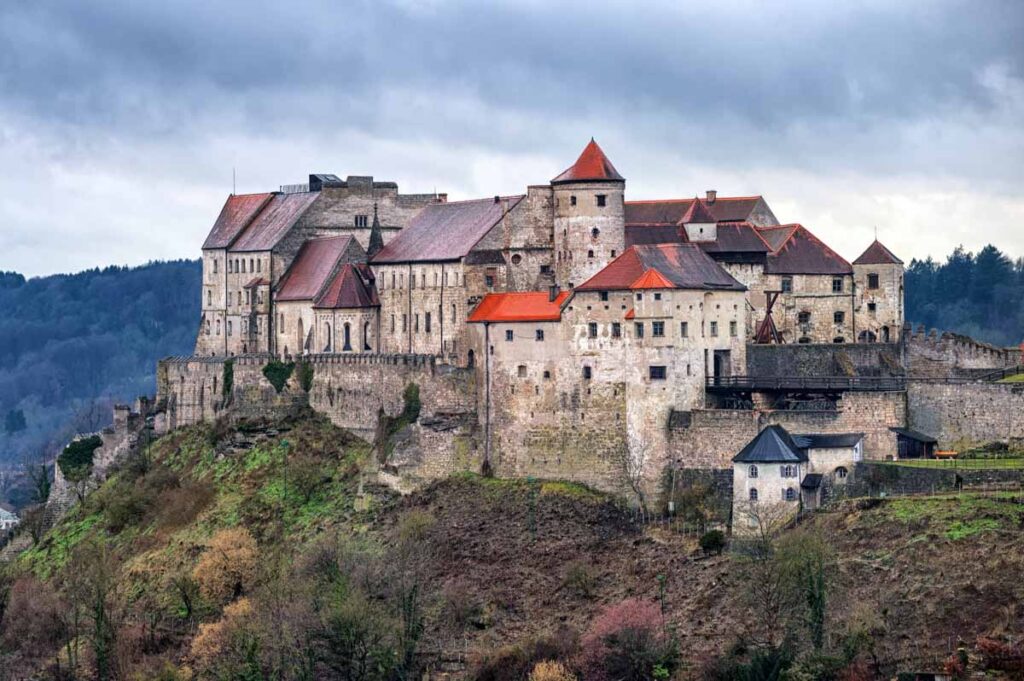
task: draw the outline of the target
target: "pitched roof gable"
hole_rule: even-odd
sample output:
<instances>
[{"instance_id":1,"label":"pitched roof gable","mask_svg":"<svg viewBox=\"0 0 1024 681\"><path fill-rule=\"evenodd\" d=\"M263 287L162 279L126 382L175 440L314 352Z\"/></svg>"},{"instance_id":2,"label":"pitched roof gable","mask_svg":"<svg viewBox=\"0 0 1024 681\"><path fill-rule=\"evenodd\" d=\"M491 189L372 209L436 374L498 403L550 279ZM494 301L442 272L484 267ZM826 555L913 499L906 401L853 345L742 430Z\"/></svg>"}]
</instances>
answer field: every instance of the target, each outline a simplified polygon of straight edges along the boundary
<instances>
[{"instance_id":1,"label":"pitched roof gable","mask_svg":"<svg viewBox=\"0 0 1024 681\"><path fill-rule=\"evenodd\" d=\"M247 252L272 250L304 213L320 195L317 191L291 194L274 193L271 199L230 247L231 252Z\"/></svg>"},{"instance_id":2,"label":"pitched roof gable","mask_svg":"<svg viewBox=\"0 0 1024 681\"><path fill-rule=\"evenodd\" d=\"M674 284L670 281L656 269L652 268L643 273L638 279L631 284L630 288L635 290L640 289L667 289L674 288Z\"/></svg>"},{"instance_id":3,"label":"pitched roof gable","mask_svg":"<svg viewBox=\"0 0 1024 681\"><path fill-rule=\"evenodd\" d=\"M711 290L746 290L744 286L724 270L696 245L687 243L632 246L590 279L579 286L578 290L627 290L649 270L657 270L658 274L669 282L671 288Z\"/></svg>"},{"instance_id":4,"label":"pitched roof gable","mask_svg":"<svg viewBox=\"0 0 1024 681\"><path fill-rule=\"evenodd\" d=\"M704 202L696 197L690 204L690 206L679 221L679 224L688 224L699 223L701 224L714 223L718 221L716 217L712 215Z\"/></svg>"},{"instance_id":5,"label":"pitched roof gable","mask_svg":"<svg viewBox=\"0 0 1024 681\"><path fill-rule=\"evenodd\" d=\"M460 260L467 255L481 238L503 218L506 209L513 210L524 197L519 195L504 198L496 202L492 199L483 199L429 204L415 215L408 226L401 230L371 261L375 264Z\"/></svg>"},{"instance_id":6,"label":"pitched roof gable","mask_svg":"<svg viewBox=\"0 0 1024 681\"><path fill-rule=\"evenodd\" d=\"M485 296L469 316L468 322L523 322L558 321L561 317L561 305L569 296L570 292L560 292L552 302L547 292L518 292L514 293L492 293Z\"/></svg>"},{"instance_id":7,"label":"pitched roof gable","mask_svg":"<svg viewBox=\"0 0 1024 681\"><path fill-rule=\"evenodd\" d=\"M592 138L574 164L552 180L552 184L579 181L624 181L623 177L619 174L598 144Z\"/></svg>"},{"instance_id":8,"label":"pitched roof gable","mask_svg":"<svg viewBox=\"0 0 1024 681\"><path fill-rule=\"evenodd\" d=\"M779 228L761 229L761 234L774 249L768 256L765 266L765 272L771 274L833 274L837 275L852 274L852 265L827 246L802 225L796 224ZM778 246L773 245L778 242Z\"/></svg>"},{"instance_id":9,"label":"pitched roof gable","mask_svg":"<svg viewBox=\"0 0 1024 681\"><path fill-rule=\"evenodd\" d=\"M379 307L380 303L370 268L362 264L345 263L337 272L328 284L324 291L314 302L314 309L342 309Z\"/></svg>"},{"instance_id":10,"label":"pitched roof gable","mask_svg":"<svg viewBox=\"0 0 1024 681\"><path fill-rule=\"evenodd\" d=\"M731 461L739 463L799 463L807 461L807 455L782 426L772 425L765 428L738 453Z\"/></svg>"},{"instance_id":11,"label":"pitched roof gable","mask_svg":"<svg viewBox=\"0 0 1024 681\"><path fill-rule=\"evenodd\" d=\"M260 194L231 195L227 198L217 219L201 248L205 249L218 249L227 248L250 223L253 219L272 197L273 193L258 193Z\"/></svg>"},{"instance_id":12,"label":"pitched roof gable","mask_svg":"<svg viewBox=\"0 0 1024 681\"><path fill-rule=\"evenodd\" d=\"M338 261L351 244L354 237L347 235L312 239L305 242L279 283L275 296L276 301L314 300L321 292L336 269Z\"/></svg>"},{"instance_id":13,"label":"pitched roof gable","mask_svg":"<svg viewBox=\"0 0 1024 681\"><path fill-rule=\"evenodd\" d=\"M624 203L625 221L627 225L642 225L679 224L696 199L687 198L682 199L628 201ZM718 221L747 221L764 197L758 195L745 197L719 197L712 203L701 200L708 212Z\"/></svg>"},{"instance_id":14,"label":"pitched roof gable","mask_svg":"<svg viewBox=\"0 0 1024 681\"><path fill-rule=\"evenodd\" d=\"M853 262L854 265L903 264L903 262L898 258L885 246L875 239L871 245Z\"/></svg>"}]
</instances>

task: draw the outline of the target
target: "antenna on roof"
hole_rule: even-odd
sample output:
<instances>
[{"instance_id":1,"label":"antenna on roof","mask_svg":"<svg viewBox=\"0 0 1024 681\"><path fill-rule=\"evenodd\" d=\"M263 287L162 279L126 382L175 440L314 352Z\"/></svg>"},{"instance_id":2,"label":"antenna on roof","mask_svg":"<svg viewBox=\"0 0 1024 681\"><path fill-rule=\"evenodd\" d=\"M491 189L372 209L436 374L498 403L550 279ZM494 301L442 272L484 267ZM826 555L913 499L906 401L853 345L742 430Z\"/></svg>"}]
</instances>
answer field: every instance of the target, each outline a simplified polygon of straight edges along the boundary
<instances>
[{"instance_id":1,"label":"antenna on roof","mask_svg":"<svg viewBox=\"0 0 1024 681\"><path fill-rule=\"evenodd\" d=\"M236 171L234 166L233 165L232 172L232 195L234 196L236 193Z\"/></svg>"}]
</instances>

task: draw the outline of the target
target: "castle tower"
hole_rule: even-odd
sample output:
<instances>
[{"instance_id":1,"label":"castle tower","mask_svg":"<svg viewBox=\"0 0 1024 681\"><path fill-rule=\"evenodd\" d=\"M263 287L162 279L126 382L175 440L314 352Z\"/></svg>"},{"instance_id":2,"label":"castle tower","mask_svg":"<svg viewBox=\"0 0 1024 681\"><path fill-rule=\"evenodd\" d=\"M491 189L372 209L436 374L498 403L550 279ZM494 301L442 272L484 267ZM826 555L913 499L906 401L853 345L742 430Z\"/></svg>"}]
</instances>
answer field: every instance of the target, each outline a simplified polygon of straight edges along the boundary
<instances>
[{"instance_id":1,"label":"castle tower","mask_svg":"<svg viewBox=\"0 0 1024 681\"><path fill-rule=\"evenodd\" d=\"M904 269L902 261L876 239L853 263L855 291L855 308L854 331L857 342L899 342L904 322Z\"/></svg>"},{"instance_id":2,"label":"castle tower","mask_svg":"<svg viewBox=\"0 0 1024 681\"><path fill-rule=\"evenodd\" d=\"M575 163L551 181L555 201L554 214L554 239L555 283L563 288L568 289L585 282L625 250L624 194L625 179L619 174L595 141L591 139Z\"/></svg>"}]
</instances>

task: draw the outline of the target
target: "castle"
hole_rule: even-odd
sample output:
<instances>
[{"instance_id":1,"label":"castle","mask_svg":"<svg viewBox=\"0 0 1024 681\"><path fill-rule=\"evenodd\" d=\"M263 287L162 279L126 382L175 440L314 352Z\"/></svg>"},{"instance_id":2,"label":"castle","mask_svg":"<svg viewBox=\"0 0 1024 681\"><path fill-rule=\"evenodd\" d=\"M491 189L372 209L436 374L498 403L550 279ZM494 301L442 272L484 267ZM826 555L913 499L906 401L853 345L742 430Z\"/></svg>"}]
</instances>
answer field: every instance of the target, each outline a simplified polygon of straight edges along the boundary
<instances>
[{"instance_id":1,"label":"castle","mask_svg":"<svg viewBox=\"0 0 1024 681\"><path fill-rule=\"evenodd\" d=\"M902 262L877 239L851 264L801 224L780 224L763 197L720 197L713 190L697 198L626 202L625 180L593 139L573 164L546 184L528 186L525 194L448 202L446 194L401 194L396 184L363 177L309 176L309 183L270 193L229 196L203 246L202 313L193 356L162 361L157 382L164 429L215 418L225 413L256 414L288 406L299 393L315 409L370 441L380 436L381 415L401 413L403 388L416 383L425 412L383 463L381 473L412 484L458 470L488 468L500 475L572 478L603 488L621 487L623 471L634 471L651 486L668 466L721 470L762 428L776 424L802 433L861 432L865 459L898 457L894 428L911 429L921 420L942 437L975 437L965 416L952 426L927 386L915 397L906 380L912 363L935 355L937 342L904 328ZM276 392L260 372L271 359L303 362L313 369L311 384ZM1009 352L967 349L979 369L1013 363Z\"/></svg>"}]
</instances>

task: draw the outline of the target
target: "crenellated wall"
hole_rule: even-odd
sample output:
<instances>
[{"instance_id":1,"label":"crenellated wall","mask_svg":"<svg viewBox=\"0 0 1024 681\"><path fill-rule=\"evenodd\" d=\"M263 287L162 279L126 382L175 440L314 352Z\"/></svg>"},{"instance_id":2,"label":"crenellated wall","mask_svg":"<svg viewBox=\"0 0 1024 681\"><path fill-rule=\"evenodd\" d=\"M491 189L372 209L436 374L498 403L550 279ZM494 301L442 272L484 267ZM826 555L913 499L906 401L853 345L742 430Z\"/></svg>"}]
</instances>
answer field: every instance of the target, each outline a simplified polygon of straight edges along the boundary
<instances>
[{"instance_id":1,"label":"crenellated wall","mask_svg":"<svg viewBox=\"0 0 1024 681\"><path fill-rule=\"evenodd\" d=\"M916 331L911 332L908 325L904 332L908 370L910 376L918 378L943 378L953 376L968 376L980 374L990 371L1024 364L1024 351L1020 348L1004 348L981 342L964 335L947 332L940 333L934 329L926 333L924 326L918 326Z\"/></svg>"}]
</instances>

